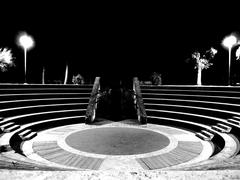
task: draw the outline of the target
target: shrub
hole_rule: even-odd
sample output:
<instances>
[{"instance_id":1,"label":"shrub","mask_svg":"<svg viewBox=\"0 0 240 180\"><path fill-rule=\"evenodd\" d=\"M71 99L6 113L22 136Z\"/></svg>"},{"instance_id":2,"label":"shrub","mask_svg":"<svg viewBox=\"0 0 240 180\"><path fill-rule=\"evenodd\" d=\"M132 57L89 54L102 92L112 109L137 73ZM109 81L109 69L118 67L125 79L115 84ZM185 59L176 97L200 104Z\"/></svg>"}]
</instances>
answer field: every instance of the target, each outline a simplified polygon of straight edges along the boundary
<instances>
[{"instance_id":1,"label":"shrub","mask_svg":"<svg viewBox=\"0 0 240 180\"><path fill-rule=\"evenodd\" d=\"M162 78L160 73L154 72L153 72L151 76L151 80L153 85L161 85L162 83Z\"/></svg>"},{"instance_id":2,"label":"shrub","mask_svg":"<svg viewBox=\"0 0 240 180\"><path fill-rule=\"evenodd\" d=\"M7 48L2 49L1 47L0 49L0 71L4 72L7 71L7 68L13 66L14 66L14 64L12 60L13 58L11 51L12 50L8 50Z\"/></svg>"},{"instance_id":3,"label":"shrub","mask_svg":"<svg viewBox=\"0 0 240 180\"><path fill-rule=\"evenodd\" d=\"M78 73L75 77L73 74L72 83L76 85L83 84L84 84L84 78L79 74Z\"/></svg>"}]
</instances>

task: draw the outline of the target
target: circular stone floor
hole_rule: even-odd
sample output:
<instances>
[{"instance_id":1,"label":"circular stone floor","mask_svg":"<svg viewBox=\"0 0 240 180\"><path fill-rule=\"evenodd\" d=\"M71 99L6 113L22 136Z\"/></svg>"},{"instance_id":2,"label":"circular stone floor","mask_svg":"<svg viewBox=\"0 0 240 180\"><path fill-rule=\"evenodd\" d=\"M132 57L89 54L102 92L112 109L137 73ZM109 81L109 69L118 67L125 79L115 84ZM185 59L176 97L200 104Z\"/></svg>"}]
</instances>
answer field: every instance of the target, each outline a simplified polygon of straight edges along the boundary
<instances>
[{"instance_id":1,"label":"circular stone floor","mask_svg":"<svg viewBox=\"0 0 240 180\"><path fill-rule=\"evenodd\" d=\"M121 122L109 122L104 124L98 125L76 124L53 128L38 133L36 137L22 144L22 148L24 153L29 159L53 166L78 169L83 170L120 170L124 171L147 170L154 170L170 168L175 168L180 166L189 165L208 159L211 155L213 151L211 144L208 142L203 141L196 137L194 133L185 130L167 126L153 124L149 124L142 126L134 125L127 121Z\"/></svg>"},{"instance_id":2,"label":"circular stone floor","mask_svg":"<svg viewBox=\"0 0 240 180\"><path fill-rule=\"evenodd\" d=\"M75 149L86 152L99 154L112 155L130 155L147 153L159 150L167 146L171 142L166 136L156 132L148 130L143 129L118 127L106 127L104 128L89 129L85 130L76 132L69 135L66 139L66 144Z\"/></svg>"}]
</instances>

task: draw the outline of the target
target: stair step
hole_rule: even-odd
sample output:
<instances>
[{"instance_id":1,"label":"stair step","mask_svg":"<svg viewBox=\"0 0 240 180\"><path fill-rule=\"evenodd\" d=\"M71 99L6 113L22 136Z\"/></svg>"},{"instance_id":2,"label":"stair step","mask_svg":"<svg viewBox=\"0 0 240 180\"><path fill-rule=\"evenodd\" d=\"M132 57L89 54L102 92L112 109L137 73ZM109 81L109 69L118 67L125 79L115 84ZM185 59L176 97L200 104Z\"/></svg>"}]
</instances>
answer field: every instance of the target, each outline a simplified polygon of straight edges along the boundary
<instances>
[{"instance_id":1,"label":"stair step","mask_svg":"<svg viewBox=\"0 0 240 180\"><path fill-rule=\"evenodd\" d=\"M236 119L240 120L240 117L238 116L233 116L234 119Z\"/></svg>"},{"instance_id":2,"label":"stair step","mask_svg":"<svg viewBox=\"0 0 240 180\"><path fill-rule=\"evenodd\" d=\"M234 124L239 125L240 125L240 121L239 120L231 119L226 120Z\"/></svg>"},{"instance_id":3,"label":"stair step","mask_svg":"<svg viewBox=\"0 0 240 180\"><path fill-rule=\"evenodd\" d=\"M25 130L20 133L19 134L20 137L23 137L29 134L30 132L31 134L31 129L27 129Z\"/></svg>"},{"instance_id":4,"label":"stair step","mask_svg":"<svg viewBox=\"0 0 240 180\"><path fill-rule=\"evenodd\" d=\"M221 127L217 126L213 125L215 126L210 127L213 129L219 132L223 133L227 133L229 132L225 129Z\"/></svg>"},{"instance_id":5,"label":"stair step","mask_svg":"<svg viewBox=\"0 0 240 180\"><path fill-rule=\"evenodd\" d=\"M210 141L211 139L207 136L199 132L195 134L196 136L205 141Z\"/></svg>"},{"instance_id":6,"label":"stair step","mask_svg":"<svg viewBox=\"0 0 240 180\"><path fill-rule=\"evenodd\" d=\"M35 137L36 135L37 137L37 132L32 132L22 138L23 141L29 140Z\"/></svg>"},{"instance_id":7,"label":"stair step","mask_svg":"<svg viewBox=\"0 0 240 180\"><path fill-rule=\"evenodd\" d=\"M20 128L20 125L15 125L17 124L14 125L10 127L5 128L4 131L4 132L9 133L7 132L11 132L15 130Z\"/></svg>"},{"instance_id":8,"label":"stair step","mask_svg":"<svg viewBox=\"0 0 240 180\"><path fill-rule=\"evenodd\" d=\"M217 126L221 127L225 129L229 132L231 131L232 127L229 126L221 123L217 123Z\"/></svg>"},{"instance_id":9,"label":"stair step","mask_svg":"<svg viewBox=\"0 0 240 180\"><path fill-rule=\"evenodd\" d=\"M7 123L6 123L2 125L1 124L1 128L5 129L6 128L14 125L14 122L9 122Z\"/></svg>"},{"instance_id":10,"label":"stair step","mask_svg":"<svg viewBox=\"0 0 240 180\"><path fill-rule=\"evenodd\" d=\"M206 136L210 138L210 141L214 136L215 135L205 130L202 130L201 133Z\"/></svg>"}]
</instances>

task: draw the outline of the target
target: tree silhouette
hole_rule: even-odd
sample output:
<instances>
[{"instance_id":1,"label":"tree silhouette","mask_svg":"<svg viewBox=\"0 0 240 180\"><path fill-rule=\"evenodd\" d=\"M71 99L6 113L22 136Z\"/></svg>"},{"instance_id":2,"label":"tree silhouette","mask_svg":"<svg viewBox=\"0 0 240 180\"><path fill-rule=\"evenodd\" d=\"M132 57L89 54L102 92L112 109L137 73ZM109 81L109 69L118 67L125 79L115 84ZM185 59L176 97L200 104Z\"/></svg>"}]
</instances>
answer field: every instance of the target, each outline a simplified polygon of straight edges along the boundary
<instances>
[{"instance_id":1,"label":"tree silhouette","mask_svg":"<svg viewBox=\"0 0 240 180\"><path fill-rule=\"evenodd\" d=\"M14 64L12 60L13 58L11 50L6 48L0 48L0 71L4 72L7 71L8 67L14 66Z\"/></svg>"},{"instance_id":2,"label":"tree silhouette","mask_svg":"<svg viewBox=\"0 0 240 180\"><path fill-rule=\"evenodd\" d=\"M194 51L196 52L192 53L192 58L195 62L195 67L193 68L197 69L197 85L202 85L202 81L201 79L202 75L202 71L203 69L207 69L212 65L214 64L209 62L211 61L210 60L214 58L214 57L217 52L217 50L211 47L210 49L204 52L204 54L202 54L198 51Z\"/></svg>"}]
</instances>

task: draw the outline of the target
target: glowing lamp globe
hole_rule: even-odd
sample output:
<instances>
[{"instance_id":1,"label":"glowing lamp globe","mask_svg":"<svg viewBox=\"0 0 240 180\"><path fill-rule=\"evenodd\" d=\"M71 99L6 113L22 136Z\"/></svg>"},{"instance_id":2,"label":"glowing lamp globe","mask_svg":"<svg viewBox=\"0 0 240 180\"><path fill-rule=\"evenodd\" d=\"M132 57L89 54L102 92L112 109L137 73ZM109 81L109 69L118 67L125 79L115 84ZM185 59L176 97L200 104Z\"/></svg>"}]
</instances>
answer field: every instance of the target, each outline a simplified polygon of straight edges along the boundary
<instances>
[{"instance_id":1,"label":"glowing lamp globe","mask_svg":"<svg viewBox=\"0 0 240 180\"><path fill-rule=\"evenodd\" d=\"M231 69L231 50L233 46L237 45L238 41L237 37L233 36L235 35L230 35L226 37L225 37L222 42L222 45L226 48L227 48L229 53L228 60L229 65L228 70L228 84L230 87L231 83L231 71L230 73Z\"/></svg>"},{"instance_id":2,"label":"glowing lamp globe","mask_svg":"<svg viewBox=\"0 0 240 180\"><path fill-rule=\"evenodd\" d=\"M23 48L27 50L28 49L32 48L34 46L34 42L32 37L26 34L24 34L20 36L19 39L19 45L23 47Z\"/></svg>"},{"instance_id":3,"label":"glowing lamp globe","mask_svg":"<svg viewBox=\"0 0 240 180\"><path fill-rule=\"evenodd\" d=\"M27 84L26 80L27 68L27 50L31 49L34 45L34 41L32 37L28 35L26 34L28 33L21 33L18 37L17 36L18 40L17 44L22 47L23 47L24 51L24 65L25 79L25 83L23 84Z\"/></svg>"},{"instance_id":4,"label":"glowing lamp globe","mask_svg":"<svg viewBox=\"0 0 240 180\"><path fill-rule=\"evenodd\" d=\"M237 38L233 35L231 35L225 38L224 39L222 43L223 46L229 49L233 47L233 46L237 44Z\"/></svg>"}]
</instances>

